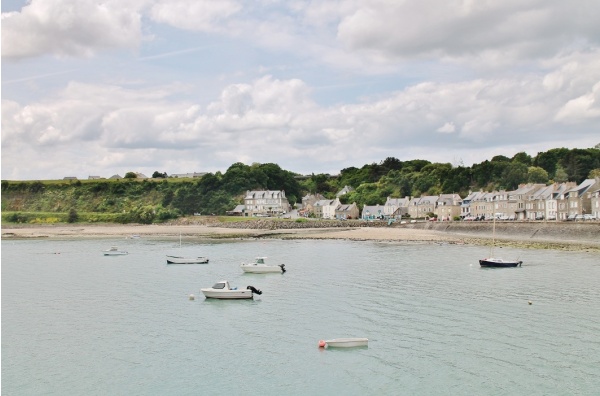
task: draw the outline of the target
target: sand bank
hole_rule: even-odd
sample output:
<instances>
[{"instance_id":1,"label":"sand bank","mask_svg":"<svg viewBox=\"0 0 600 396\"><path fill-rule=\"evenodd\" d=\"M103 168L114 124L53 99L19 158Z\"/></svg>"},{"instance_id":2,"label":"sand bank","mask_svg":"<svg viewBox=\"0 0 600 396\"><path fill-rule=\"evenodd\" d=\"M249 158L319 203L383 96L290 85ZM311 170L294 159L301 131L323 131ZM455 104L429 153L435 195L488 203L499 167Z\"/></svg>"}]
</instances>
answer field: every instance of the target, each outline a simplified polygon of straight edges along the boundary
<instances>
[{"instance_id":1,"label":"sand bank","mask_svg":"<svg viewBox=\"0 0 600 396\"><path fill-rule=\"evenodd\" d=\"M260 239L265 238L288 239L336 239L360 241L376 241L491 245L492 238L489 233L467 233L462 230L453 230L449 228L445 230L395 227L373 227L270 229L231 228L202 225L47 225L43 226L27 225L25 226L2 226L2 239L43 238L65 239L72 238L109 238L120 237L129 238L133 237L163 239L176 239L181 235L185 240L202 239ZM523 248L537 248L546 249L600 251L600 241L580 240L575 239L569 241L559 238L535 240L513 232L496 236L496 244L500 246L511 246Z\"/></svg>"},{"instance_id":2,"label":"sand bank","mask_svg":"<svg viewBox=\"0 0 600 396\"><path fill-rule=\"evenodd\" d=\"M456 239L436 231L383 228L354 227L342 228L313 228L269 230L261 229L230 228L201 225L78 225L69 226L61 225L59 226L28 226L2 227L2 238L91 238L114 237L134 237L177 238L181 235L186 238L215 238L219 239L234 238L329 239L369 240L426 241L451 241Z\"/></svg>"}]
</instances>

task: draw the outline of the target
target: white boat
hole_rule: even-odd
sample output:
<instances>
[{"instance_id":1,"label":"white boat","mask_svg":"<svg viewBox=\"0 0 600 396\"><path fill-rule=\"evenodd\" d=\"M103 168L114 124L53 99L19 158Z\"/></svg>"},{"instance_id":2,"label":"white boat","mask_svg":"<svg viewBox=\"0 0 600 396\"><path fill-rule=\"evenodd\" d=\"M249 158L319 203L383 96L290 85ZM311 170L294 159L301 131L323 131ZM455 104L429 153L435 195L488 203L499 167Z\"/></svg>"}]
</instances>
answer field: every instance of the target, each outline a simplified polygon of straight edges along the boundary
<instances>
[{"instance_id":1,"label":"white boat","mask_svg":"<svg viewBox=\"0 0 600 396\"><path fill-rule=\"evenodd\" d=\"M187 257L167 255L166 257L167 263L168 264L208 264L209 260L208 258L204 257Z\"/></svg>"},{"instance_id":2,"label":"white boat","mask_svg":"<svg viewBox=\"0 0 600 396\"><path fill-rule=\"evenodd\" d=\"M210 288L204 288L200 290L205 296L206 298L225 299L249 299L253 298L254 293L259 295L263 292L251 286L247 286L246 289L231 288L228 281L224 280L216 283Z\"/></svg>"},{"instance_id":3,"label":"white boat","mask_svg":"<svg viewBox=\"0 0 600 396\"><path fill-rule=\"evenodd\" d=\"M338 338L336 339L324 340L324 346L331 347L344 348L357 347L361 347L368 346L368 338ZM323 344L321 341L320 346Z\"/></svg>"},{"instance_id":4,"label":"white boat","mask_svg":"<svg viewBox=\"0 0 600 396\"><path fill-rule=\"evenodd\" d=\"M200 256L196 257L190 257L171 255L166 255L167 264L208 264L209 260L207 257ZM180 244L179 246L181 250L182 242L182 237L180 232Z\"/></svg>"},{"instance_id":5,"label":"white boat","mask_svg":"<svg viewBox=\"0 0 600 396\"><path fill-rule=\"evenodd\" d=\"M268 257L256 257L254 262L250 263L242 263L240 267L242 268L244 272L249 273L284 273L286 272L285 268L285 264L275 265L267 265L265 261Z\"/></svg>"},{"instance_id":6,"label":"white boat","mask_svg":"<svg viewBox=\"0 0 600 396\"><path fill-rule=\"evenodd\" d=\"M129 253L126 251L119 250L116 246L115 246L103 251L103 253L106 256L115 256L126 255Z\"/></svg>"}]
</instances>

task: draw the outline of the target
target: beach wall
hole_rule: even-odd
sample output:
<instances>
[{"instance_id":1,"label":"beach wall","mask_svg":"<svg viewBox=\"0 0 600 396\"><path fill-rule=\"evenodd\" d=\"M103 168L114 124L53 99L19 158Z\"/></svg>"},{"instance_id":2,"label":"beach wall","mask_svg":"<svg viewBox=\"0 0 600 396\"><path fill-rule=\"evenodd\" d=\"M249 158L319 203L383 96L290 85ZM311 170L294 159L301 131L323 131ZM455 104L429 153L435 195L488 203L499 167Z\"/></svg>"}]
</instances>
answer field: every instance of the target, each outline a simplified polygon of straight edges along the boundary
<instances>
[{"instance_id":1,"label":"beach wall","mask_svg":"<svg viewBox=\"0 0 600 396\"><path fill-rule=\"evenodd\" d=\"M397 222L389 224L385 221L368 221L352 220L348 221L326 220L313 220L304 222L286 221L281 221L274 219L267 219L255 221L205 224L207 225L226 228L274 230L290 229L347 228L361 227L376 228L428 230L455 235L476 238L493 238L493 222L421 222L401 224ZM581 242L600 244L600 222L529 222L512 221L508 222L496 222L496 239L522 240L524 242L544 241L563 242Z\"/></svg>"},{"instance_id":2,"label":"beach wall","mask_svg":"<svg viewBox=\"0 0 600 396\"><path fill-rule=\"evenodd\" d=\"M600 222L496 222L496 238L501 239L521 239L524 241L561 241L584 242L600 243ZM491 238L493 235L493 222L430 222L428 223L418 223L402 225L403 227L428 230L478 237Z\"/></svg>"}]
</instances>

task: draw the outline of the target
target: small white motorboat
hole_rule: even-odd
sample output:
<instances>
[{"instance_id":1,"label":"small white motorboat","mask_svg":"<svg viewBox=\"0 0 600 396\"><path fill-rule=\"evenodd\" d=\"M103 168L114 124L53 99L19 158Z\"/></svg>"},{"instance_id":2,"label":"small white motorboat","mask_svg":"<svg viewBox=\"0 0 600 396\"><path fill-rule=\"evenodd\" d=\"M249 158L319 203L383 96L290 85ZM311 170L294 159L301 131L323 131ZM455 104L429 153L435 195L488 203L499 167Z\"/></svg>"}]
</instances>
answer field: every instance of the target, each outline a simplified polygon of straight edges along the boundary
<instances>
[{"instance_id":1,"label":"small white motorboat","mask_svg":"<svg viewBox=\"0 0 600 396\"><path fill-rule=\"evenodd\" d=\"M127 255L128 253L127 251L123 251L118 249L118 247L114 246L104 251L103 252L104 256L114 256Z\"/></svg>"},{"instance_id":2,"label":"small white motorboat","mask_svg":"<svg viewBox=\"0 0 600 396\"><path fill-rule=\"evenodd\" d=\"M320 347L333 347L342 348L359 347L363 347L368 346L368 338L336 338L338 339L322 340L318 343Z\"/></svg>"},{"instance_id":3,"label":"small white motorboat","mask_svg":"<svg viewBox=\"0 0 600 396\"><path fill-rule=\"evenodd\" d=\"M187 257L167 255L166 257L167 263L168 264L207 264L209 263L209 259L205 257Z\"/></svg>"},{"instance_id":4,"label":"small white motorboat","mask_svg":"<svg viewBox=\"0 0 600 396\"><path fill-rule=\"evenodd\" d=\"M266 264L267 257L256 257L254 262L250 263L242 263L240 267L242 268L244 272L249 273L284 273L286 272L285 268L285 264L275 265L270 265Z\"/></svg>"},{"instance_id":5,"label":"small white motorboat","mask_svg":"<svg viewBox=\"0 0 600 396\"><path fill-rule=\"evenodd\" d=\"M228 281L224 280L216 283L210 288L204 288L200 290L205 296L206 298L225 299L252 299L255 293L259 295L263 292L257 289L252 286L247 286L246 289L231 288Z\"/></svg>"}]
</instances>

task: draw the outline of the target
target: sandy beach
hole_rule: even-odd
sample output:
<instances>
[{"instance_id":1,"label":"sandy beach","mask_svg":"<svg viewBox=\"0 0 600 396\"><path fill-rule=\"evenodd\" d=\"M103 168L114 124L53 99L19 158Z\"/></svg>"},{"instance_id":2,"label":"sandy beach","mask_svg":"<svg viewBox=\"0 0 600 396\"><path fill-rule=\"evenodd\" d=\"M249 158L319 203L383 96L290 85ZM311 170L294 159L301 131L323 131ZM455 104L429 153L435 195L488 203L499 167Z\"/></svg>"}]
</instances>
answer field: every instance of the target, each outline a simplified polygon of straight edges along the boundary
<instances>
[{"instance_id":1,"label":"sandy beach","mask_svg":"<svg viewBox=\"0 0 600 396\"><path fill-rule=\"evenodd\" d=\"M357 227L269 229L233 228L203 225L104 225L53 225L37 226L33 225L15 226L2 226L2 239L45 238L55 239L76 238L112 238L116 237L133 238L175 239L181 237L186 240L203 239L263 239L267 238L286 239L338 239L360 241L373 241L464 244L487 245L491 244L491 235L483 233L475 235L471 234L423 229L395 227ZM519 235L507 233L496 237L496 245L544 249L600 251L600 241L574 240L566 241L560 238L537 240L526 239Z\"/></svg>"},{"instance_id":2,"label":"sandy beach","mask_svg":"<svg viewBox=\"0 0 600 396\"><path fill-rule=\"evenodd\" d=\"M126 237L132 237L179 238L180 234L183 238L213 238L217 239L234 238L328 239L404 241L457 241L461 238L456 238L434 231L391 228L350 227L346 228L320 228L280 229L272 230L217 227L202 225L78 225L69 226L62 225L58 226L40 226L2 227L2 238L96 238L121 236Z\"/></svg>"}]
</instances>

